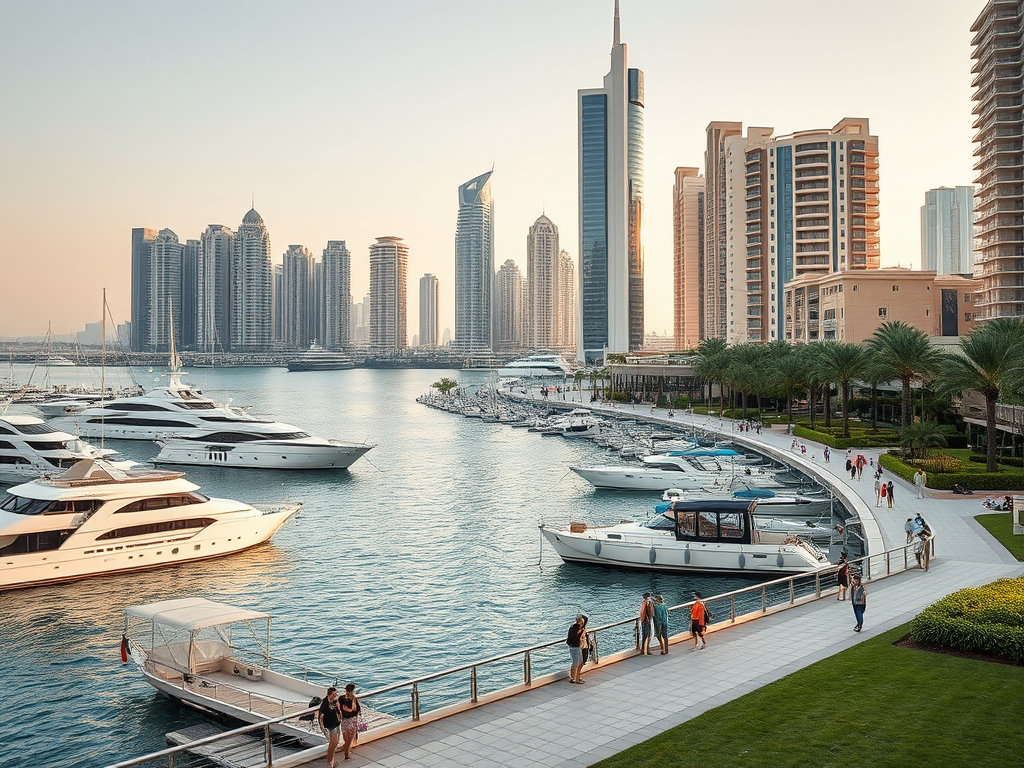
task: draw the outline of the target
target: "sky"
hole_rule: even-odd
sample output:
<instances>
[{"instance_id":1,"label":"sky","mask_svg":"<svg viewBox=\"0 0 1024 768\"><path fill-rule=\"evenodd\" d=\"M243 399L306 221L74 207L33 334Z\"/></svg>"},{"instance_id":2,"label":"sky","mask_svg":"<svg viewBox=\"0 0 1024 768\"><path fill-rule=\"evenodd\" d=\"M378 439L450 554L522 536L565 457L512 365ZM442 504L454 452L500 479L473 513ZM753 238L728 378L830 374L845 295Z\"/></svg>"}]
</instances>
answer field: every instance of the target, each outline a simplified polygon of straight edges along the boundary
<instances>
[{"instance_id":1,"label":"sky","mask_svg":"<svg viewBox=\"0 0 1024 768\"><path fill-rule=\"evenodd\" d=\"M236 229L253 199L268 228L275 263L292 243L320 254L329 239L345 239L352 254L352 288L355 301L368 291L368 247L378 235L402 236L409 247L409 338L418 331L418 278L428 271L440 277L441 327L454 328L454 243L458 185L494 166L495 268L511 257L525 272L527 228L544 212L559 228L562 246L577 258L577 89L599 87L610 66L613 0L476 0L274 1L0 0L0 337L39 336L51 320L55 334L71 333L100 318L102 288L118 323L130 312L130 228L171 228L183 242L214 222ZM920 267L920 209L926 189L972 183L970 28L985 0L730 0L621 0L621 27L630 65L645 71L645 319L647 331L672 332L672 180L676 166L703 166L706 124L717 119L774 127L778 135L833 125L844 117L867 117L880 143L881 265Z\"/></svg>"}]
</instances>

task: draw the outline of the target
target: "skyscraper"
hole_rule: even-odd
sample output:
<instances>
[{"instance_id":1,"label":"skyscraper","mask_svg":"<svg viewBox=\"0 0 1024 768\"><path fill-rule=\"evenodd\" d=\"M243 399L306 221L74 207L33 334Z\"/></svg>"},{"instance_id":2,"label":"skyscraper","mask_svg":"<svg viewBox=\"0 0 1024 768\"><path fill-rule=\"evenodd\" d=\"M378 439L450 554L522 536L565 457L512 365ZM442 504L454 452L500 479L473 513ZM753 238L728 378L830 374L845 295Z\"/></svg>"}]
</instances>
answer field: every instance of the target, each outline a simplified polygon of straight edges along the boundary
<instances>
[{"instance_id":1,"label":"skyscraper","mask_svg":"<svg viewBox=\"0 0 1024 768\"><path fill-rule=\"evenodd\" d=\"M197 345L198 289L198 270L199 258L202 248L201 241L197 239L188 239L183 247L181 267L181 297L180 310L176 306L175 317L179 329L178 337L181 347L185 349L195 349Z\"/></svg>"},{"instance_id":2,"label":"skyscraper","mask_svg":"<svg viewBox=\"0 0 1024 768\"><path fill-rule=\"evenodd\" d=\"M254 209L250 209L245 215L234 238L230 271L230 318L231 352L264 351L270 348L273 338L273 309L272 286L274 269L271 260L269 234L262 218Z\"/></svg>"},{"instance_id":3,"label":"skyscraper","mask_svg":"<svg viewBox=\"0 0 1024 768\"><path fill-rule=\"evenodd\" d=\"M420 346L437 346L439 339L439 281L435 275L427 273L419 281L419 331L418 338Z\"/></svg>"},{"instance_id":4,"label":"skyscraper","mask_svg":"<svg viewBox=\"0 0 1024 768\"><path fill-rule=\"evenodd\" d=\"M529 229L527 241L527 289L525 343L533 349L552 349L561 345L559 334L559 255L560 249L558 228L543 214Z\"/></svg>"},{"instance_id":5,"label":"skyscraper","mask_svg":"<svg viewBox=\"0 0 1024 768\"><path fill-rule=\"evenodd\" d=\"M695 348L702 338L702 293L704 266L704 202L705 194L704 179L697 168L681 167L675 169L675 183L673 189L673 230L674 238L673 269L674 321L673 330L675 348L682 350Z\"/></svg>"},{"instance_id":6,"label":"skyscraper","mask_svg":"<svg viewBox=\"0 0 1024 768\"><path fill-rule=\"evenodd\" d=\"M942 187L925 192L925 203L921 209L921 230L922 270L935 271L941 275L956 274L969 275L973 273L974 260L973 247L973 198L974 188L970 186L958 186L954 188Z\"/></svg>"},{"instance_id":7,"label":"skyscraper","mask_svg":"<svg viewBox=\"0 0 1024 768\"><path fill-rule=\"evenodd\" d=\"M730 186L727 177L728 170L743 162L734 157L737 147L743 147L742 124L737 122L711 122L706 129L707 140L705 154L705 205L704 228L705 235L703 285L703 331L702 338L726 339L728 330L728 253L729 245L727 224Z\"/></svg>"},{"instance_id":8,"label":"skyscraper","mask_svg":"<svg viewBox=\"0 0 1024 768\"><path fill-rule=\"evenodd\" d=\"M294 349L305 349L309 347L315 333L315 316L313 312L313 254L302 245L290 245L282 258L283 294L280 306L283 312L282 331L282 341L288 347Z\"/></svg>"},{"instance_id":9,"label":"skyscraper","mask_svg":"<svg viewBox=\"0 0 1024 768\"><path fill-rule=\"evenodd\" d=\"M149 286L148 339L144 350L152 352L167 352L170 348L172 333L177 343L177 329L180 323L181 303L182 246L173 230L165 228L160 231L150 247L150 282Z\"/></svg>"},{"instance_id":10,"label":"skyscraper","mask_svg":"<svg viewBox=\"0 0 1024 768\"><path fill-rule=\"evenodd\" d=\"M559 257L558 280L558 332L556 338L556 344L559 349L568 352L574 352L578 349L577 328L577 297L576 293L577 283L575 264L573 259L567 251L561 250Z\"/></svg>"},{"instance_id":11,"label":"skyscraper","mask_svg":"<svg viewBox=\"0 0 1024 768\"><path fill-rule=\"evenodd\" d=\"M151 246L158 234L157 230L146 228L132 228L131 274L131 335L130 346L133 351L143 351L150 342L149 326L150 308L150 258Z\"/></svg>"},{"instance_id":12,"label":"skyscraper","mask_svg":"<svg viewBox=\"0 0 1024 768\"><path fill-rule=\"evenodd\" d=\"M399 237L388 236L376 238L376 243L370 246L370 305L369 346L379 349L404 349L407 345L407 292L408 248Z\"/></svg>"},{"instance_id":13,"label":"skyscraper","mask_svg":"<svg viewBox=\"0 0 1024 768\"><path fill-rule=\"evenodd\" d=\"M493 349L492 284L494 271L493 212L492 196L489 182L492 172L487 172L461 185L458 190L459 208L456 233L456 288L455 303L456 321L455 344L464 351L480 351Z\"/></svg>"},{"instance_id":14,"label":"skyscraper","mask_svg":"<svg viewBox=\"0 0 1024 768\"><path fill-rule=\"evenodd\" d=\"M351 325L351 309L352 305L351 284L351 256L344 241L329 241L322 255L323 287L323 331L322 344L329 349L338 349L348 345L352 342Z\"/></svg>"},{"instance_id":15,"label":"skyscraper","mask_svg":"<svg viewBox=\"0 0 1024 768\"><path fill-rule=\"evenodd\" d=\"M979 233L975 245L975 270L983 282L975 305L977 320L1024 316L1024 221L1020 212L1024 207L1024 186L1019 169L1024 163L1024 148L1019 139L1024 130L1024 116L1018 95L1024 87L1024 69L1020 42L1024 27L1024 0L989 0L971 28L975 78L972 83L975 88L973 113L979 115L974 122L978 176L973 183L980 185L975 194L976 225Z\"/></svg>"},{"instance_id":16,"label":"skyscraper","mask_svg":"<svg viewBox=\"0 0 1024 768\"><path fill-rule=\"evenodd\" d=\"M601 359L605 350L616 353L639 349L643 346L643 247L641 239L643 210L643 125L644 91L642 70L627 68L626 46L620 40L618 4L616 0L610 72L605 76L603 88L578 91L579 137L579 193L581 342L578 354L581 360L594 361Z\"/></svg>"},{"instance_id":17,"label":"skyscraper","mask_svg":"<svg viewBox=\"0 0 1024 768\"><path fill-rule=\"evenodd\" d=\"M497 349L506 350L521 348L523 343L524 299L523 277L521 271L511 258L503 263L496 276L495 297L495 338Z\"/></svg>"},{"instance_id":18,"label":"skyscraper","mask_svg":"<svg viewBox=\"0 0 1024 768\"><path fill-rule=\"evenodd\" d=\"M231 229L219 224L210 224L200 237L201 244L197 266L197 311L196 326L197 348L205 352L224 351L230 347L231 295L231 285L230 274L234 234Z\"/></svg>"}]
</instances>

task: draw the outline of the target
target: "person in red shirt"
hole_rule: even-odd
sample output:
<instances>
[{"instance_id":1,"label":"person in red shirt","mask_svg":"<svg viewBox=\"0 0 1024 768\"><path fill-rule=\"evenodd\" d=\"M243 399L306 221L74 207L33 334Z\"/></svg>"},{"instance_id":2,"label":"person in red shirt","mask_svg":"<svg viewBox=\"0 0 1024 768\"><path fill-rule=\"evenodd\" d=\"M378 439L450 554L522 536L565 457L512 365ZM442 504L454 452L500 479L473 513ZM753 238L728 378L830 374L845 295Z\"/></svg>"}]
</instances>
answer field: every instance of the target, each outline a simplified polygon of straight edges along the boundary
<instances>
[{"instance_id":1,"label":"person in red shirt","mask_svg":"<svg viewBox=\"0 0 1024 768\"><path fill-rule=\"evenodd\" d=\"M700 593L694 591L693 595L695 600L691 609L691 632L694 639L694 650L700 650L706 648L705 631L707 620L707 612Z\"/></svg>"}]
</instances>

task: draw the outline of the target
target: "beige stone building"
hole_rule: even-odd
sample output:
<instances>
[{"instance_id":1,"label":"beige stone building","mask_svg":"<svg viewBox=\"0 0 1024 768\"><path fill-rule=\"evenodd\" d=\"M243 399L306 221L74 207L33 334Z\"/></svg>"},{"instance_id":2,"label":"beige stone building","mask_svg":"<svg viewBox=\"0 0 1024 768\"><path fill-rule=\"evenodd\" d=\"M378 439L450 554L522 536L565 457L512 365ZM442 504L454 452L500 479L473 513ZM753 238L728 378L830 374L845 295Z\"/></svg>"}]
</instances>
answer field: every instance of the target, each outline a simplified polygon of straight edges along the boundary
<instances>
[{"instance_id":1,"label":"beige stone building","mask_svg":"<svg viewBox=\"0 0 1024 768\"><path fill-rule=\"evenodd\" d=\"M681 349L694 349L702 338L702 301L704 237L704 177L699 174L699 169L691 167L680 167L675 169L675 183L673 189L674 277L674 312L673 333L676 346Z\"/></svg>"},{"instance_id":2,"label":"beige stone building","mask_svg":"<svg viewBox=\"0 0 1024 768\"><path fill-rule=\"evenodd\" d=\"M981 287L981 281L954 275L937 275L935 271L913 271L899 267L881 269L805 276L786 283L784 291L786 341L797 344L825 340L859 343L869 338L883 322L900 320L934 337L954 337L968 334L975 326L975 294Z\"/></svg>"}]
</instances>

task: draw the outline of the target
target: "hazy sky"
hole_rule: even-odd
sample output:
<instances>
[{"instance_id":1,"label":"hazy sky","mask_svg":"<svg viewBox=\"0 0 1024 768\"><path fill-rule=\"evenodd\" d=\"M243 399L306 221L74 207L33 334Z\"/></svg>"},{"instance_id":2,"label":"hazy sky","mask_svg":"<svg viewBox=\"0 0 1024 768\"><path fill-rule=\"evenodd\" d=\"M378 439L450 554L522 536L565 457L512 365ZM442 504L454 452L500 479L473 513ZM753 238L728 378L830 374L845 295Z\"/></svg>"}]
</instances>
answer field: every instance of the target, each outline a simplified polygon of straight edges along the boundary
<instances>
[{"instance_id":1,"label":"hazy sky","mask_svg":"<svg viewBox=\"0 0 1024 768\"><path fill-rule=\"evenodd\" d=\"M102 287L118 322L129 315L131 227L173 228L181 240L197 237L209 222L237 228L252 196L269 229L275 262L292 242L320 253L329 239L345 239L353 256L353 295L358 300L368 288L368 246L377 235L403 236L410 247L409 337L418 332L418 278L427 271L440 277L443 327L454 327L454 237L458 185L495 165L496 267L511 257L525 270L526 230L544 210L560 229L562 247L578 256L576 89L598 87L609 67L613 0L378 0L374 2L242 1L0 0L0 320L0 336L39 335L52 319L55 332L68 333L98 319ZM972 183L970 25L984 6L983 0L731 0L622 0L622 32L630 65L646 72L645 246L647 330L672 330L671 186L675 166L703 166L704 130L712 119L775 127L777 133L831 126L845 116L867 117L880 142L881 263L920 267L919 209L927 188Z\"/></svg>"}]
</instances>

